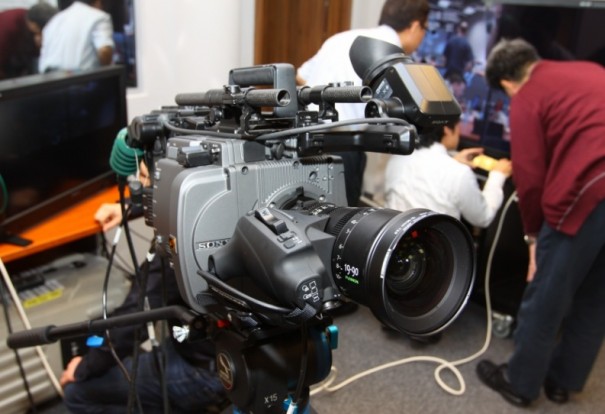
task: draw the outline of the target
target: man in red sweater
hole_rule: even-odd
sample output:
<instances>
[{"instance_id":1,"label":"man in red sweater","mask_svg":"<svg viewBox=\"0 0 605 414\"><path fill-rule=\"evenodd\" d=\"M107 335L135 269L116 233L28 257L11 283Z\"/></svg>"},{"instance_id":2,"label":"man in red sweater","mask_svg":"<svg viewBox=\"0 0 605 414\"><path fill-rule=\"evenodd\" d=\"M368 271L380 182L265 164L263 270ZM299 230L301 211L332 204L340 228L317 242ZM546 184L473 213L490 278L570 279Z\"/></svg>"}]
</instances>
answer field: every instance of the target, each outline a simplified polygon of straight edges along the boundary
<instances>
[{"instance_id":1,"label":"man in red sweater","mask_svg":"<svg viewBox=\"0 0 605 414\"><path fill-rule=\"evenodd\" d=\"M10 78L37 73L36 63L39 52L41 40L41 32L46 23L57 13L57 9L46 2L40 2L28 9L19 8L0 11L0 79Z\"/></svg>"},{"instance_id":2,"label":"man in red sweater","mask_svg":"<svg viewBox=\"0 0 605 414\"><path fill-rule=\"evenodd\" d=\"M533 46L521 39L499 41L488 57L486 73L490 85L504 90L510 97L511 157L522 220L530 252L527 287L519 310L517 327L514 336L514 351L507 364L497 365L485 359L477 365L477 374L486 385L502 394L507 401L518 406L527 406L538 397L543 386L547 398L557 403L567 403L570 392L580 392L584 386L602 344L605 331L605 93L605 68L595 63L576 61L560 62L541 60Z\"/></svg>"}]
</instances>

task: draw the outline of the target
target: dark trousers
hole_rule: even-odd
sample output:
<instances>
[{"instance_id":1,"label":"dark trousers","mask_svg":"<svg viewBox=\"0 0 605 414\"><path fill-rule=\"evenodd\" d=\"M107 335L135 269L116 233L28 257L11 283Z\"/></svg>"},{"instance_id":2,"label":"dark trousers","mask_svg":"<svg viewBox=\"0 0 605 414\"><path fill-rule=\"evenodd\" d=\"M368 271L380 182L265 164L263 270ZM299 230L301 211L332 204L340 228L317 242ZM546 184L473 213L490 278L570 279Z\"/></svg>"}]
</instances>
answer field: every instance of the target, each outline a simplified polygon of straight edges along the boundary
<instances>
[{"instance_id":1,"label":"dark trousers","mask_svg":"<svg viewBox=\"0 0 605 414\"><path fill-rule=\"evenodd\" d=\"M208 412L206 407L222 403L224 399L224 391L216 374L200 367L193 366L185 361L176 351L171 341L164 341L162 347L167 359L165 375L169 397L169 405L172 413L201 413ZM92 378L82 382L70 383L65 387L64 403L72 413L109 414L121 414L127 412L129 384L118 367L114 366L106 372L103 376ZM137 391L144 413L151 414L163 413L162 389L159 375L153 353L142 353L139 358L137 380L136 378ZM132 360L128 358L123 361L126 367L130 372L132 365Z\"/></svg>"},{"instance_id":2,"label":"dark trousers","mask_svg":"<svg viewBox=\"0 0 605 414\"><path fill-rule=\"evenodd\" d=\"M602 201L593 211L575 236L570 237L544 225L538 237L536 257L537 269L534 279L527 287L519 311L517 328L514 335L514 352L508 363L508 377L515 391L529 399L536 399L546 378L552 379L559 386L571 391L581 391L585 384L602 344L605 331L605 201Z\"/></svg>"}]
</instances>

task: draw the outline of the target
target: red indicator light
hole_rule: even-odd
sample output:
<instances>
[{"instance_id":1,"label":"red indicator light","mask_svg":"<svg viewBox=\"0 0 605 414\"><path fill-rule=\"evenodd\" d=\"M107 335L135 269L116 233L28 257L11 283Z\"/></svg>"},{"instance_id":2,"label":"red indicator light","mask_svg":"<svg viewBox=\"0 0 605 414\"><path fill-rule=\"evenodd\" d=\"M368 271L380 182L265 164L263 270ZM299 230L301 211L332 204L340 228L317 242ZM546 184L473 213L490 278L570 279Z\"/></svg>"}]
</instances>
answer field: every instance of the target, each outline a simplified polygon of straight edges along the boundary
<instances>
[{"instance_id":1,"label":"red indicator light","mask_svg":"<svg viewBox=\"0 0 605 414\"><path fill-rule=\"evenodd\" d=\"M225 320L217 320L216 324L218 328L225 328L229 326L230 325L229 321Z\"/></svg>"}]
</instances>

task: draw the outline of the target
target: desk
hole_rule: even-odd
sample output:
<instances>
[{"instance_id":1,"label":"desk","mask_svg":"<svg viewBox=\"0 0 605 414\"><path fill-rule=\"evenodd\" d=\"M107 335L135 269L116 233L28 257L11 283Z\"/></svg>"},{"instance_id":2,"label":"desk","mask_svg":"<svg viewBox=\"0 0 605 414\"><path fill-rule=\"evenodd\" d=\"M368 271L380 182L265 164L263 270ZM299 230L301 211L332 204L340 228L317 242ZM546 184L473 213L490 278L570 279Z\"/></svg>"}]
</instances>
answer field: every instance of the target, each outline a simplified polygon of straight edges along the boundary
<instances>
[{"instance_id":1,"label":"desk","mask_svg":"<svg viewBox=\"0 0 605 414\"><path fill-rule=\"evenodd\" d=\"M25 231L20 236L33 241L30 245L24 247L6 244L0 244L0 256L5 263L18 259L92 235L100 231L101 227L94 219L94 214L102 203L113 203L119 201L119 192L117 186L94 195L89 198Z\"/></svg>"}]
</instances>

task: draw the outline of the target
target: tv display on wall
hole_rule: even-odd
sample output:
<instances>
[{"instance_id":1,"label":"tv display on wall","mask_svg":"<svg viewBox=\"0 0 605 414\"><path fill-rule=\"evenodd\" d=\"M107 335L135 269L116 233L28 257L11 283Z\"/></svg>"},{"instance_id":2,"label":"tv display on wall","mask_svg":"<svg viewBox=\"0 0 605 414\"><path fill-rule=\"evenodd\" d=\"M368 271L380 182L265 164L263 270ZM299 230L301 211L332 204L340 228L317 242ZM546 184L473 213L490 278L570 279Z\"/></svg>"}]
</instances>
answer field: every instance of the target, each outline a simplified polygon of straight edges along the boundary
<instances>
[{"instance_id":1,"label":"tv display on wall","mask_svg":"<svg viewBox=\"0 0 605 414\"><path fill-rule=\"evenodd\" d=\"M109 159L116 133L127 124L125 69L121 66L115 66L80 72L56 72L40 75L34 75L0 82L0 216L0 242L19 241L15 236L34 225L95 193L116 184L115 175L110 171Z\"/></svg>"},{"instance_id":2,"label":"tv display on wall","mask_svg":"<svg viewBox=\"0 0 605 414\"><path fill-rule=\"evenodd\" d=\"M490 88L484 78L486 59L490 50L502 38L522 37L533 44L543 59L562 60L590 60L605 66L605 36L599 35L602 31L600 26L605 22L605 1L552 0L548 1L522 0L431 0L431 11L429 15L429 28L421 45L415 53L415 59L436 65L450 86L463 111L461 118L463 146L481 145L494 155L507 157L510 153L510 132L508 123L509 99L502 91ZM465 43L469 45L473 56L470 63L462 68L449 66L446 51L452 41L462 57Z\"/></svg>"}]
</instances>

